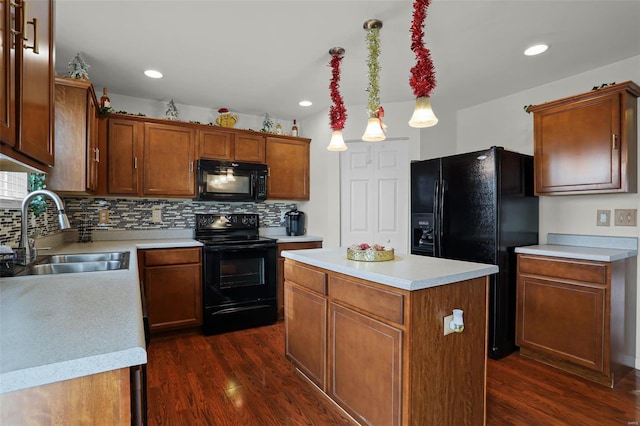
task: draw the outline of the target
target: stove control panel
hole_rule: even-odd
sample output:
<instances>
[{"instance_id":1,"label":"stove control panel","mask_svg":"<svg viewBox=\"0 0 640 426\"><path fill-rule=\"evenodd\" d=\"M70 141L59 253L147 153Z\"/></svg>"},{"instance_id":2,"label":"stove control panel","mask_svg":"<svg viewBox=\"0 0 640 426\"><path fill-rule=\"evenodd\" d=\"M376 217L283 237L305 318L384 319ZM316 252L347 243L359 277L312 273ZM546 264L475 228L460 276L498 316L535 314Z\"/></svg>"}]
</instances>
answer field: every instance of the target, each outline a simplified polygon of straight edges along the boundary
<instances>
[{"instance_id":1,"label":"stove control panel","mask_svg":"<svg viewBox=\"0 0 640 426\"><path fill-rule=\"evenodd\" d=\"M259 225L259 218L257 214L230 214L226 215L212 214L196 214L196 230L227 229L258 229Z\"/></svg>"}]
</instances>

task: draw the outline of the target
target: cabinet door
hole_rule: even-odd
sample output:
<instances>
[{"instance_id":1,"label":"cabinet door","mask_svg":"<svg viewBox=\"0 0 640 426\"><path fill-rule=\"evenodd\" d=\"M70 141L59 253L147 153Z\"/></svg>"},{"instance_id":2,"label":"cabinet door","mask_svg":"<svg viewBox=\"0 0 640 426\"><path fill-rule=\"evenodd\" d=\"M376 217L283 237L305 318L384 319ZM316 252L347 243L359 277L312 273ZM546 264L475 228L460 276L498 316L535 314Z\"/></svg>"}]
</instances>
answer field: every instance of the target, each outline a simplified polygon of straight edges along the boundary
<instances>
[{"instance_id":1,"label":"cabinet door","mask_svg":"<svg viewBox=\"0 0 640 426\"><path fill-rule=\"evenodd\" d=\"M234 159L237 161L265 163L265 137L261 135L257 135L241 134L239 133L235 135L235 152Z\"/></svg>"},{"instance_id":2,"label":"cabinet door","mask_svg":"<svg viewBox=\"0 0 640 426\"><path fill-rule=\"evenodd\" d=\"M194 173L195 141L195 133L193 129L161 124L145 123L144 152L144 180L143 191L144 195L191 197L195 196Z\"/></svg>"},{"instance_id":3,"label":"cabinet door","mask_svg":"<svg viewBox=\"0 0 640 426\"><path fill-rule=\"evenodd\" d=\"M219 160L234 160L234 133L225 131L215 130L198 130L198 157Z\"/></svg>"},{"instance_id":4,"label":"cabinet door","mask_svg":"<svg viewBox=\"0 0 640 426\"><path fill-rule=\"evenodd\" d=\"M329 306L330 324L329 351L331 368L328 395L357 420L363 424L384 425L400 425L402 421L402 383L401 376L402 354L402 331L337 304L331 302Z\"/></svg>"},{"instance_id":5,"label":"cabinet door","mask_svg":"<svg viewBox=\"0 0 640 426\"><path fill-rule=\"evenodd\" d=\"M202 295L201 264L190 264L188 265L175 265L151 267L146 267L144 274L144 287L147 311L151 331L157 331L202 325Z\"/></svg>"},{"instance_id":6,"label":"cabinet door","mask_svg":"<svg viewBox=\"0 0 640 426\"><path fill-rule=\"evenodd\" d=\"M542 195L551 194L612 193L637 192L637 99L640 95L640 85L627 81L586 93L530 107L530 111L534 113L534 141L535 187L536 194Z\"/></svg>"},{"instance_id":7,"label":"cabinet door","mask_svg":"<svg viewBox=\"0 0 640 426\"><path fill-rule=\"evenodd\" d=\"M33 22L37 19L37 25L28 23L23 31L29 37L25 44L31 48L18 49L15 51L20 68L21 80L19 87L21 91L18 95L20 108L18 112L20 129L16 149L22 153L44 164L54 165L54 139L53 135L54 107L53 21L53 0L47 1L24 1L19 3L28 3L28 14L26 18L27 22Z\"/></svg>"},{"instance_id":8,"label":"cabinet door","mask_svg":"<svg viewBox=\"0 0 640 426\"><path fill-rule=\"evenodd\" d=\"M143 131L142 124L136 121L123 119L109 119L108 127L107 168L108 166L108 194L127 194L138 195L139 189L139 167L142 167L142 143Z\"/></svg>"},{"instance_id":9,"label":"cabinet door","mask_svg":"<svg viewBox=\"0 0 640 426\"><path fill-rule=\"evenodd\" d=\"M96 189L97 178L95 157L97 145L97 123L95 95L91 83L79 80L57 77L55 86L56 108L55 134L57 142L55 146L56 166L52 168L47 179L48 186L57 192L76 194L85 194ZM84 163L78 159L85 159Z\"/></svg>"},{"instance_id":10,"label":"cabinet door","mask_svg":"<svg viewBox=\"0 0 640 426\"><path fill-rule=\"evenodd\" d=\"M98 170L100 158L100 154L98 145L99 127L97 109L97 100L92 91L87 94L87 101L88 105L87 112L87 121L88 125L87 132L87 189L91 192L97 191L98 185Z\"/></svg>"},{"instance_id":11,"label":"cabinet door","mask_svg":"<svg viewBox=\"0 0 640 426\"><path fill-rule=\"evenodd\" d=\"M516 343L523 348L550 355L600 372L604 372L604 357L606 334L604 317L606 309L605 286L586 283L570 283L562 279L556 280L526 275L518 275L518 306L516 336Z\"/></svg>"},{"instance_id":12,"label":"cabinet door","mask_svg":"<svg viewBox=\"0 0 640 426\"><path fill-rule=\"evenodd\" d=\"M267 195L269 199L282 199L305 200L309 200L309 188L310 184L309 179L310 170L309 147L309 141L270 137L268 137L267 142L266 161L269 168L269 173L267 185L268 187Z\"/></svg>"},{"instance_id":13,"label":"cabinet door","mask_svg":"<svg viewBox=\"0 0 640 426\"><path fill-rule=\"evenodd\" d=\"M0 141L10 146L14 146L16 141L17 133L16 110L15 112L16 100L15 67L15 55L13 52L13 43L14 37L11 33L11 29L15 27L15 21L13 17L13 7L10 6L10 0L1 0L0 5L0 60L2 67L0 67L0 109Z\"/></svg>"},{"instance_id":14,"label":"cabinet door","mask_svg":"<svg viewBox=\"0 0 640 426\"><path fill-rule=\"evenodd\" d=\"M286 331L285 352L287 357L294 362L306 376L324 391L326 391L327 321L327 302L325 298L316 293L285 281L285 327Z\"/></svg>"}]
</instances>

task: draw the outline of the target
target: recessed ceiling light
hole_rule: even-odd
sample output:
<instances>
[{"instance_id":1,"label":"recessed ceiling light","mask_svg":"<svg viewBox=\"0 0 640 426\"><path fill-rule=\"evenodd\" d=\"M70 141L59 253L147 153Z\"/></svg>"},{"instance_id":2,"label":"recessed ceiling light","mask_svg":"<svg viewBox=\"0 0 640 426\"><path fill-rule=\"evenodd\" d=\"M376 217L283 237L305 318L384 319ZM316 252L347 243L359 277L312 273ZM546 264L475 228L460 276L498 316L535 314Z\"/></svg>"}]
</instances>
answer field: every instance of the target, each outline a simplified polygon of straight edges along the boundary
<instances>
[{"instance_id":1,"label":"recessed ceiling light","mask_svg":"<svg viewBox=\"0 0 640 426\"><path fill-rule=\"evenodd\" d=\"M538 44L527 48L523 53L527 56L534 56L540 54L544 52L548 49L548 45L544 44Z\"/></svg>"},{"instance_id":2,"label":"recessed ceiling light","mask_svg":"<svg viewBox=\"0 0 640 426\"><path fill-rule=\"evenodd\" d=\"M300 101L299 104L300 106L307 107L312 105L312 102L307 100L302 100L304 101Z\"/></svg>"},{"instance_id":3,"label":"recessed ceiling light","mask_svg":"<svg viewBox=\"0 0 640 426\"><path fill-rule=\"evenodd\" d=\"M156 79L164 77L163 76L163 74L161 72L154 70L149 69L144 71L144 74L148 77Z\"/></svg>"}]
</instances>

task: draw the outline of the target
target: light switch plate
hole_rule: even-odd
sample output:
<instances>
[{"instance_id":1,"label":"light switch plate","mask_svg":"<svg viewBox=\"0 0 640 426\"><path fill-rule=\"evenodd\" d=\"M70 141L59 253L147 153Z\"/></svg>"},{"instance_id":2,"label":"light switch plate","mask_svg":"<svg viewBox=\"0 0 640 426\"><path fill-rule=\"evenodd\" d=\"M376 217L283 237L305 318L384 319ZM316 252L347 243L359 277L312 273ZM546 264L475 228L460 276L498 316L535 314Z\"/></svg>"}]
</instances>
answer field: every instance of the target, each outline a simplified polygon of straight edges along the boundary
<instances>
[{"instance_id":1,"label":"light switch plate","mask_svg":"<svg viewBox=\"0 0 640 426\"><path fill-rule=\"evenodd\" d=\"M597 210L597 226L610 226L610 222L611 210Z\"/></svg>"},{"instance_id":2,"label":"light switch plate","mask_svg":"<svg viewBox=\"0 0 640 426\"><path fill-rule=\"evenodd\" d=\"M614 209L614 222L615 226L637 226L637 209Z\"/></svg>"}]
</instances>

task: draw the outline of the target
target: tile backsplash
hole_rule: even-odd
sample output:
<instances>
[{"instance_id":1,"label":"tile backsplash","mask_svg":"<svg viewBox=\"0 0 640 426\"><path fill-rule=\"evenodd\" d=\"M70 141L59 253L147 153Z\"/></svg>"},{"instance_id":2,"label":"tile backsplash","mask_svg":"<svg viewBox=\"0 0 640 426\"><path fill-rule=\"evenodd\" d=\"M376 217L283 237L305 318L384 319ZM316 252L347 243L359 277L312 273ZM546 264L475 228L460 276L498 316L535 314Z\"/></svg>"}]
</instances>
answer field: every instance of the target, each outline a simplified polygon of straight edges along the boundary
<instances>
[{"instance_id":1,"label":"tile backsplash","mask_svg":"<svg viewBox=\"0 0 640 426\"><path fill-rule=\"evenodd\" d=\"M278 202L250 203L198 202L190 200L138 199L116 198L87 198L63 197L66 211L72 227L80 230L79 237L89 238L99 232L130 230L187 229L195 228L195 213L218 213L222 214L243 213L254 213L260 216L260 227L278 227L283 226L284 213L296 207L296 203ZM0 244L18 245L20 236L20 211L12 209L0 209ZM28 225L30 236L36 228L42 237L59 232L57 213L54 203L47 201L47 210L39 219L30 214ZM109 219L107 224L98 224L100 210L107 210ZM161 223L154 223L152 215L154 210L160 210Z\"/></svg>"}]
</instances>

